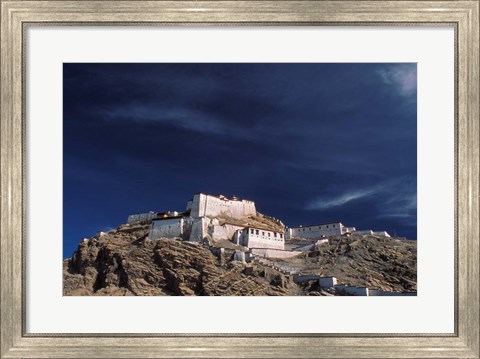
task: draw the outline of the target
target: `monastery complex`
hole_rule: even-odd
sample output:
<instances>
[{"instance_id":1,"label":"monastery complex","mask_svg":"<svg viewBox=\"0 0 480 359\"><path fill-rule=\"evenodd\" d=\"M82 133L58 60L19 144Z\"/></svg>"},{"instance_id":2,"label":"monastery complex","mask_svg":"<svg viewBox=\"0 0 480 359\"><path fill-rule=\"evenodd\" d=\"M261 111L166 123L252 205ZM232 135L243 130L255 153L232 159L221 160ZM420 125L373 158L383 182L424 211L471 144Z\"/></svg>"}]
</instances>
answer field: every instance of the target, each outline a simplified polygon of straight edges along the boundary
<instances>
[{"instance_id":1,"label":"monastery complex","mask_svg":"<svg viewBox=\"0 0 480 359\"><path fill-rule=\"evenodd\" d=\"M338 222L320 224L287 228L280 220L260 214L256 211L255 202L235 197L229 198L222 195L216 196L199 193L194 195L192 199L187 202L186 210L182 212L173 211L165 212L150 212L130 215L127 220L128 224L147 221L151 223L148 237L152 239L169 238L178 238L194 242L209 242L228 241L235 245L248 249L250 253L273 257L292 257L301 252L285 250L285 240L305 239L316 240L321 243L329 236L335 236L355 234L371 234L379 236L390 237L387 232L357 231L355 227L347 227Z\"/></svg>"}]
</instances>

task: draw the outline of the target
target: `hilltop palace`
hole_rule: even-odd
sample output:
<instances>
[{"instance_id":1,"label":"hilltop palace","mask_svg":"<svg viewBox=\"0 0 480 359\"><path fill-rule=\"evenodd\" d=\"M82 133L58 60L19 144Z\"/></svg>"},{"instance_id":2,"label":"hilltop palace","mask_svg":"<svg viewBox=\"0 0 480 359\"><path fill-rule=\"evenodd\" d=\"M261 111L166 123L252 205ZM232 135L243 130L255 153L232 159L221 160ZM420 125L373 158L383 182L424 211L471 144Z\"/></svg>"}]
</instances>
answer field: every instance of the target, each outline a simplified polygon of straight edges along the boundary
<instances>
[{"instance_id":1,"label":"hilltop palace","mask_svg":"<svg viewBox=\"0 0 480 359\"><path fill-rule=\"evenodd\" d=\"M202 242L229 241L234 244L248 248L252 254L266 255L266 252L275 253L275 257L287 257L295 255L299 252L285 250L285 239L306 239L324 241L326 236L336 236L348 234L368 234L385 237L390 237L388 232L358 231L353 227L345 227L342 223L337 222L286 228L280 220L260 214L256 211L255 202L234 197L230 199L222 195L216 196L198 193L187 204L185 212L150 212L130 215L126 223L131 224L144 221L151 222L148 238L152 239L167 238L179 238L194 242Z\"/></svg>"}]
</instances>

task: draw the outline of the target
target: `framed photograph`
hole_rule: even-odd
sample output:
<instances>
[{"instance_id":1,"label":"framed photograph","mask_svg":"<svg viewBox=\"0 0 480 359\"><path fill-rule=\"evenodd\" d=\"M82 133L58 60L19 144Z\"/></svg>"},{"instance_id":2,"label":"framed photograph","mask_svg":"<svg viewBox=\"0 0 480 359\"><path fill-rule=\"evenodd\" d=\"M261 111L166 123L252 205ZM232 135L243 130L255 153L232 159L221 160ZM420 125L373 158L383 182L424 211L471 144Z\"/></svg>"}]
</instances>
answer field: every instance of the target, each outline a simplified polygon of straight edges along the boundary
<instances>
[{"instance_id":1,"label":"framed photograph","mask_svg":"<svg viewBox=\"0 0 480 359\"><path fill-rule=\"evenodd\" d=\"M323 357L480 358L479 309L479 1L200 1L1 1L1 283L1 358L190 357L300 358Z\"/></svg>"}]
</instances>

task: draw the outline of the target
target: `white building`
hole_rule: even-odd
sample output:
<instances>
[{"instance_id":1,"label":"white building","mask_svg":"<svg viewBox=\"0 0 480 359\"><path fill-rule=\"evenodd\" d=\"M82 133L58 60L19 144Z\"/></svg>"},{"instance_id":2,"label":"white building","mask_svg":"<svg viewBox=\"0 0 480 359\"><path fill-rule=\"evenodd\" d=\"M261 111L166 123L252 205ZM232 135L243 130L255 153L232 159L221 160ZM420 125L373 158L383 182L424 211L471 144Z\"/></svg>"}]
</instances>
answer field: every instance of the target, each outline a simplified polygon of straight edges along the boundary
<instances>
[{"instance_id":1,"label":"white building","mask_svg":"<svg viewBox=\"0 0 480 359\"><path fill-rule=\"evenodd\" d=\"M231 240L237 230L244 228L235 224L227 223L220 224L217 218L222 216L236 218L242 218L252 215L256 215L255 203L247 200L241 200L235 197L229 199L222 195L215 196L198 193L187 204L187 211L183 213L173 212L172 211L163 213L153 212L128 216L128 223L143 220L152 220L149 236L150 239L180 237L193 241L199 242L206 238L210 238L214 240L219 240L224 239Z\"/></svg>"},{"instance_id":2,"label":"white building","mask_svg":"<svg viewBox=\"0 0 480 359\"><path fill-rule=\"evenodd\" d=\"M262 229L247 227L248 228L241 229L236 232L234 241L237 244L250 248L264 248L277 249L284 250L285 239L283 233Z\"/></svg>"},{"instance_id":3,"label":"white building","mask_svg":"<svg viewBox=\"0 0 480 359\"><path fill-rule=\"evenodd\" d=\"M187 210L190 210L190 216L194 218L205 217L215 217L223 215L235 218L242 218L251 215L256 215L255 203L253 201L245 200L241 200L235 197L229 199L222 195L218 196L209 195L201 193L197 193L187 204Z\"/></svg>"},{"instance_id":4,"label":"white building","mask_svg":"<svg viewBox=\"0 0 480 359\"><path fill-rule=\"evenodd\" d=\"M306 226L295 227L287 229L286 234L288 239L294 238L317 239L321 238L323 236L333 236L340 235L351 232L355 231L355 227L346 227L340 222L331 222L333 223L328 223Z\"/></svg>"}]
</instances>

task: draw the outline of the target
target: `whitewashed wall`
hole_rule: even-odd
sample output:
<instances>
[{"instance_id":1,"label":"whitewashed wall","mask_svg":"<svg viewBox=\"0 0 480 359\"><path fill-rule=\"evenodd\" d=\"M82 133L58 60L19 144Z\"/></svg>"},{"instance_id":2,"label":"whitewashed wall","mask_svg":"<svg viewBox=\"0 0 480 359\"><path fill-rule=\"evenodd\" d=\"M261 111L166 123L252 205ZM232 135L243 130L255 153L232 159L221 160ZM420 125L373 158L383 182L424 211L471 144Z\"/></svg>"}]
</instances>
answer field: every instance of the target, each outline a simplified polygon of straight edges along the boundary
<instances>
[{"instance_id":1,"label":"whitewashed wall","mask_svg":"<svg viewBox=\"0 0 480 359\"><path fill-rule=\"evenodd\" d=\"M312 226L300 227L289 228L288 232L289 232L290 239L291 238L298 237L296 238L316 239L322 236L331 236L340 235L345 233L343 225L339 222L335 223L332 223Z\"/></svg>"},{"instance_id":2,"label":"whitewashed wall","mask_svg":"<svg viewBox=\"0 0 480 359\"><path fill-rule=\"evenodd\" d=\"M256 213L255 203L251 201L241 200L236 201L221 199L217 197L203 194L197 194L192 198L191 209L191 216L196 217L202 217L206 216L215 217L223 214L235 218L239 218L251 215L255 215Z\"/></svg>"},{"instance_id":3,"label":"whitewashed wall","mask_svg":"<svg viewBox=\"0 0 480 359\"><path fill-rule=\"evenodd\" d=\"M170 218L168 219L156 220L152 222L150 229L149 236L150 239L165 238L182 237L184 232L184 218Z\"/></svg>"},{"instance_id":4,"label":"whitewashed wall","mask_svg":"<svg viewBox=\"0 0 480 359\"><path fill-rule=\"evenodd\" d=\"M127 219L127 223L130 224L135 223L141 221L151 220L156 217L157 213L152 211L149 212L129 215Z\"/></svg>"},{"instance_id":5,"label":"whitewashed wall","mask_svg":"<svg viewBox=\"0 0 480 359\"><path fill-rule=\"evenodd\" d=\"M225 239L229 240L233 239L234 236L236 231L243 229L244 227L234 225L230 224L225 224L221 225L215 225L211 226L211 230L210 234L213 240L218 240Z\"/></svg>"},{"instance_id":6,"label":"whitewashed wall","mask_svg":"<svg viewBox=\"0 0 480 359\"><path fill-rule=\"evenodd\" d=\"M191 230L189 240L194 242L198 242L202 241L202 239L206 237L207 233L209 220L205 218L196 218L192 220Z\"/></svg>"},{"instance_id":7,"label":"whitewashed wall","mask_svg":"<svg viewBox=\"0 0 480 359\"><path fill-rule=\"evenodd\" d=\"M249 248L261 248L284 249L284 238L283 233L274 232L261 229L249 228L245 228L242 232L240 236L240 244Z\"/></svg>"}]
</instances>

